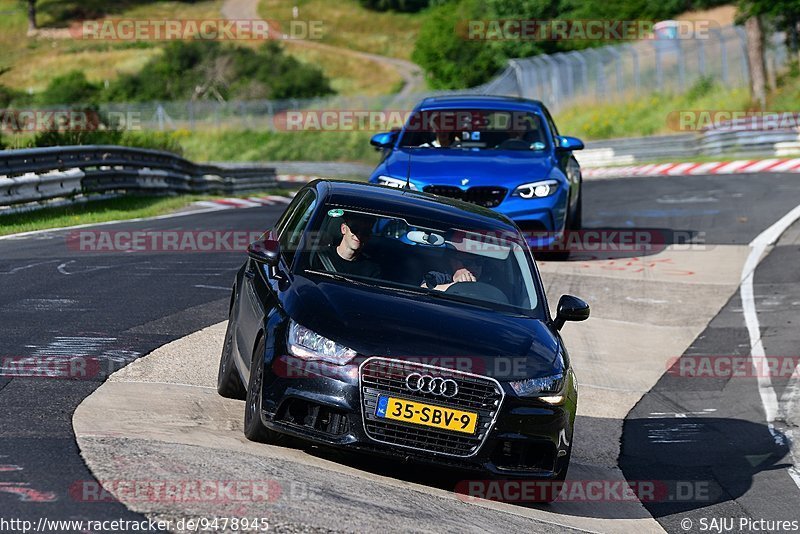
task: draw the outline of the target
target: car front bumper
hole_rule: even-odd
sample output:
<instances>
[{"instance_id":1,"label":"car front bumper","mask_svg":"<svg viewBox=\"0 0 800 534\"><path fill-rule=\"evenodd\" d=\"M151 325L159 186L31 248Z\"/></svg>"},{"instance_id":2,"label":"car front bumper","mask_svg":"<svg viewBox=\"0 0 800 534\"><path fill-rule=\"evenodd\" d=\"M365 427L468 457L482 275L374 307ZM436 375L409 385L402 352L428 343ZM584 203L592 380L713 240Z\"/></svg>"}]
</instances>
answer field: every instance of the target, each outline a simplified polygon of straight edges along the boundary
<instances>
[{"instance_id":1,"label":"car front bumper","mask_svg":"<svg viewBox=\"0 0 800 534\"><path fill-rule=\"evenodd\" d=\"M411 446L386 442L368 428L373 415L365 406L365 388L357 365L333 366L317 365L291 369L286 363L289 357L280 357L265 368L262 410L262 423L273 430L319 444L478 472L483 476L517 478L555 479L568 463L576 406L577 394L573 382L567 385L568 394L563 405L551 405L534 398L518 398L505 383L501 385L504 394L493 421L475 450L458 454L417 445ZM426 428L406 423L390 422L390 431L404 435L425 434ZM410 394L403 394L407 399L428 403L430 398L416 398ZM382 395L393 391L380 391Z\"/></svg>"}]
</instances>

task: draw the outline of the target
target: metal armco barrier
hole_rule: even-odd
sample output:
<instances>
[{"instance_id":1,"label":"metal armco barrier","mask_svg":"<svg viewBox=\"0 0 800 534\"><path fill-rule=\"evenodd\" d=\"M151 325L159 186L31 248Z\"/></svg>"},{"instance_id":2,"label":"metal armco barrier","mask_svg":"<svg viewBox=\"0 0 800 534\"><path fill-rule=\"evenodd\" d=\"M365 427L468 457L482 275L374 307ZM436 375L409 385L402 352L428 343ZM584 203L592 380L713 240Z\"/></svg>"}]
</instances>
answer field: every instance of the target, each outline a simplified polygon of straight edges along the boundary
<instances>
[{"instance_id":1,"label":"metal armco barrier","mask_svg":"<svg viewBox=\"0 0 800 534\"><path fill-rule=\"evenodd\" d=\"M14 206L82 195L135 192L144 193L197 193L230 194L260 190L278 186L275 168L256 166L227 167L220 165L198 165L169 152L116 146L67 146L0 151L0 206Z\"/></svg>"},{"instance_id":2,"label":"metal armco barrier","mask_svg":"<svg viewBox=\"0 0 800 534\"><path fill-rule=\"evenodd\" d=\"M697 134L693 133L634 138L624 138L590 142L586 142L586 150L576 152L575 156L581 165L587 167L599 167L624 165L661 160L677 160L702 156L767 157L800 155L800 136L796 130L734 130L716 129Z\"/></svg>"}]
</instances>

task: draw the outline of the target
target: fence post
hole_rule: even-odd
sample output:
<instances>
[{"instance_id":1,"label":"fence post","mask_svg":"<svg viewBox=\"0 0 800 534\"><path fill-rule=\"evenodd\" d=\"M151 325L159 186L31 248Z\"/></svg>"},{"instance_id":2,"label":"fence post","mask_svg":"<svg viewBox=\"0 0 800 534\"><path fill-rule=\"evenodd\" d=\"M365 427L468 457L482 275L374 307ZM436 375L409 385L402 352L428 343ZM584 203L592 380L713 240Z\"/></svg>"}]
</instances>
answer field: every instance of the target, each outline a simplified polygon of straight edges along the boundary
<instances>
[{"instance_id":1,"label":"fence post","mask_svg":"<svg viewBox=\"0 0 800 534\"><path fill-rule=\"evenodd\" d=\"M654 57L656 65L656 84L658 88L663 88L663 69L661 61L661 56L660 45L659 41L656 39L652 41L654 53Z\"/></svg>"},{"instance_id":2,"label":"fence post","mask_svg":"<svg viewBox=\"0 0 800 534\"><path fill-rule=\"evenodd\" d=\"M632 61L634 82L635 94L638 95L640 91L640 75L639 54L636 50L634 45L630 44L626 48L631 54Z\"/></svg>"},{"instance_id":3,"label":"fence post","mask_svg":"<svg viewBox=\"0 0 800 534\"><path fill-rule=\"evenodd\" d=\"M677 52L678 60L679 88L682 93L686 90L686 77L685 60L685 56L681 42L680 38L674 39L674 41Z\"/></svg>"},{"instance_id":4,"label":"fence post","mask_svg":"<svg viewBox=\"0 0 800 534\"><path fill-rule=\"evenodd\" d=\"M747 52L746 35L743 27L737 26L734 29L739 41L740 48L741 54L742 72L745 73L745 82L746 86L750 87L750 72L747 57Z\"/></svg>"},{"instance_id":5,"label":"fence post","mask_svg":"<svg viewBox=\"0 0 800 534\"><path fill-rule=\"evenodd\" d=\"M612 46L607 46L603 48L615 57L615 72L617 80L617 91L621 96L624 91L624 85L622 63L622 58L620 53L616 47Z\"/></svg>"}]
</instances>

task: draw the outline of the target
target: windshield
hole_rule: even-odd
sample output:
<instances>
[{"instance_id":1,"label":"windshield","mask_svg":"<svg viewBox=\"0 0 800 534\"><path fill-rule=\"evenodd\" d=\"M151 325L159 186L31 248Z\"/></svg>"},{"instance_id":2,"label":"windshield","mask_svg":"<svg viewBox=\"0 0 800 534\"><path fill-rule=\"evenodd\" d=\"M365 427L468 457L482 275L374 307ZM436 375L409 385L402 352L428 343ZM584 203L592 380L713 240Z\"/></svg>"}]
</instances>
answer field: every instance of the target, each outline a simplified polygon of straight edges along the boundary
<instances>
[{"instance_id":1,"label":"windshield","mask_svg":"<svg viewBox=\"0 0 800 534\"><path fill-rule=\"evenodd\" d=\"M361 285L368 284L400 291L411 291L444 299L461 301L495 309L540 316L537 282L522 241L515 234L447 227L430 220L413 220L373 213L358 212L334 206L325 206L306 237L306 242L296 266L296 272L311 276L324 277Z\"/></svg>"},{"instance_id":2,"label":"windshield","mask_svg":"<svg viewBox=\"0 0 800 534\"><path fill-rule=\"evenodd\" d=\"M541 117L531 112L492 110L464 110L453 110L417 111L411 115L404 129L400 142L400 147L413 147L431 149L509 150L524 151L544 151L548 146L547 140L548 136Z\"/></svg>"}]
</instances>

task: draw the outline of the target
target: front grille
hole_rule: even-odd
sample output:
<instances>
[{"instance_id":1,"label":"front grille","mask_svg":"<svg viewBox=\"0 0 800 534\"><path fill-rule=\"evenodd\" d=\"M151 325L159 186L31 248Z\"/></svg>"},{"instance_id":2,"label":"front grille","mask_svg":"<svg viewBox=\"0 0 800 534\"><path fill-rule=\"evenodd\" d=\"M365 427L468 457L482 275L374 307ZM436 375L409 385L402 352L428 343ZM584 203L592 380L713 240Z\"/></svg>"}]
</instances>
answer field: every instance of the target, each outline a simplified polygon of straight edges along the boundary
<instances>
[{"instance_id":1,"label":"front grille","mask_svg":"<svg viewBox=\"0 0 800 534\"><path fill-rule=\"evenodd\" d=\"M458 187L443 185L430 185L423 188L424 192L446 197L455 198L476 204L485 207L492 208L498 206L504 199L507 193L507 189L502 187L490 186L476 186L464 190Z\"/></svg>"},{"instance_id":2,"label":"front grille","mask_svg":"<svg viewBox=\"0 0 800 534\"><path fill-rule=\"evenodd\" d=\"M473 456L483 443L501 406L504 394L498 382L490 378L433 366L376 357L365 360L360 369L360 387L365 431L370 438L383 443L454 456ZM450 408L478 413L477 429L475 435L470 435L382 418L375 416L378 399L381 394ZM413 372L418 372L436 377L451 378L457 382L459 389L458 394L451 398L447 398L429 393L410 391L405 384L406 376Z\"/></svg>"}]
</instances>

